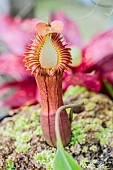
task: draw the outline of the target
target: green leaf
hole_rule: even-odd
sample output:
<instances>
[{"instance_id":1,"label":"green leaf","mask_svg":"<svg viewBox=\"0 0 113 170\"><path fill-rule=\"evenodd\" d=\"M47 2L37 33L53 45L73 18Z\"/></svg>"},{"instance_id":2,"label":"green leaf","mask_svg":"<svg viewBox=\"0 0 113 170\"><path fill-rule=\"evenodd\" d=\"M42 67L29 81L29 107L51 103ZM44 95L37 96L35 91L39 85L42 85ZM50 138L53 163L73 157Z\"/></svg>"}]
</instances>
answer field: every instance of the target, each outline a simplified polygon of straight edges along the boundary
<instances>
[{"instance_id":1,"label":"green leaf","mask_svg":"<svg viewBox=\"0 0 113 170\"><path fill-rule=\"evenodd\" d=\"M58 146L57 147L57 151L54 161L54 165L53 163L54 170L83 170L81 168L78 164L74 159L74 158L71 157L62 147Z\"/></svg>"}]
</instances>

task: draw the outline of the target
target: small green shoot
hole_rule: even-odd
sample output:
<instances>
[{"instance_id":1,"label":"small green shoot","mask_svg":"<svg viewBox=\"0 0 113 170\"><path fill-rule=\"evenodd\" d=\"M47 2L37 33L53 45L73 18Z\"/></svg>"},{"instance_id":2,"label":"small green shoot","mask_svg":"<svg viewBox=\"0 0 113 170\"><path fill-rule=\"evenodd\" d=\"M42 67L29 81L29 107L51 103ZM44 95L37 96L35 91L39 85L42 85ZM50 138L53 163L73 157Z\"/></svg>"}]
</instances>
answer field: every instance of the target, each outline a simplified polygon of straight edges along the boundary
<instances>
[{"instance_id":1,"label":"small green shoot","mask_svg":"<svg viewBox=\"0 0 113 170\"><path fill-rule=\"evenodd\" d=\"M54 161L53 166L54 170L82 170L82 168L78 165L77 161L76 161L64 150L63 145L61 139L59 127L59 118L61 111L67 108L72 108L78 106L79 106L83 103L80 101L77 102L73 104L62 106L57 110L55 120L55 127L57 142L57 151Z\"/></svg>"}]
</instances>

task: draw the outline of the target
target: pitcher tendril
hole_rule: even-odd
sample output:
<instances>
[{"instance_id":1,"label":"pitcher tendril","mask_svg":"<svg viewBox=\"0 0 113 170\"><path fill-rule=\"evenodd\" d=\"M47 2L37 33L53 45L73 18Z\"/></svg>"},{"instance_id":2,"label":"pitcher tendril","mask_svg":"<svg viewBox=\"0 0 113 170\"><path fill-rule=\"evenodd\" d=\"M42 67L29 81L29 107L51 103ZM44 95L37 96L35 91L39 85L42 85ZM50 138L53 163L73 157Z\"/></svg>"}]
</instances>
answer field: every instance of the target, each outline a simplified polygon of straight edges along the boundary
<instances>
[{"instance_id":1,"label":"pitcher tendril","mask_svg":"<svg viewBox=\"0 0 113 170\"><path fill-rule=\"evenodd\" d=\"M62 75L64 70L67 69L72 60L70 52L70 48L67 47L67 44L65 44L61 35L61 33L63 29L63 23L60 21L54 21L48 24L41 22L36 25L37 31L34 39L31 45L30 45L26 48L26 52L24 54L25 57L24 60L26 62L25 66L27 67L27 70L31 70L31 73L34 74L39 89L41 100L41 113L40 118L42 130L46 141L49 145L56 146L55 122L55 117L56 111L59 107L63 105L62 94ZM67 145L70 140L71 132L70 121L69 123L68 117L66 113L66 111L62 111L61 115L60 116L60 124L59 124L61 136L63 143L63 145Z\"/></svg>"},{"instance_id":2,"label":"pitcher tendril","mask_svg":"<svg viewBox=\"0 0 113 170\"><path fill-rule=\"evenodd\" d=\"M55 120L55 129L57 141L62 147L61 135L60 137L59 123L59 119L61 111L62 111L68 108L72 108L70 109L83 105L84 103L80 100L76 101L75 103L61 106L62 107L59 107L56 113Z\"/></svg>"}]
</instances>

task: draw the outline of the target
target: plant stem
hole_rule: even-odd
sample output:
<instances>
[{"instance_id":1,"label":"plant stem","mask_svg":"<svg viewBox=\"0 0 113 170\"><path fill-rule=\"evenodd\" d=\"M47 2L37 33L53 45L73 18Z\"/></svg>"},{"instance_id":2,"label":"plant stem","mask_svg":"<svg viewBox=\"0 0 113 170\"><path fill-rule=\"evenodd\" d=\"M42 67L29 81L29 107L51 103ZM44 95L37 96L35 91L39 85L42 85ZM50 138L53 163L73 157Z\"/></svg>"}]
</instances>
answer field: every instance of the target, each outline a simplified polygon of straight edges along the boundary
<instances>
[{"instance_id":1,"label":"plant stem","mask_svg":"<svg viewBox=\"0 0 113 170\"><path fill-rule=\"evenodd\" d=\"M62 106L58 108L57 112L56 110L55 123L55 128L57 143L57 145L61 145L59 146L63 148L63 146L60 133L59 122L60 115L61 111L65 110L64 109L77 107L83 104L84 103L80 100L79 100L73 104L65 105Z\"/></svg>"}]
</instances>

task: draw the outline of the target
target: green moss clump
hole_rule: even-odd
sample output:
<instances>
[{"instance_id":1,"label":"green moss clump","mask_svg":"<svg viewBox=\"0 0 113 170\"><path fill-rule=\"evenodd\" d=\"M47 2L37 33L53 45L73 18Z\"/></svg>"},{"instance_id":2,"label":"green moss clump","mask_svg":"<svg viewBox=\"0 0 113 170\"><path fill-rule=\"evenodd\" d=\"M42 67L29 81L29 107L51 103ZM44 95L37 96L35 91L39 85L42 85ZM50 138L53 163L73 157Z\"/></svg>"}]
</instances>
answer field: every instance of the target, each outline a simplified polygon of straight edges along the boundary
<instances>
[{"instance_id":1,"label":"green moss clump","mask_svg":"<svg viewBox=\"0 0 113 170\"><path fill-rule=\"evenodd\" d=\"M87 158L85 158L80 161L80 165L82 168L86 168L89 161Z\"/></svg>"},{"instance_id":2,"label":"green moss clump","mask_svg":"<svg viewBox=\"0 0 113 170\"><path fill-rule=\"evenodd\" d=\"M65 147L65 150L73 156L77 160L84 170L86 169L95 170L99 168L103 170L106 170L112 167L111 162L111 158L113 143L113 124L112 120L113 116L113 103L110 99L103 95L94 93L95 92L90 92L86 91L81 94L78 92L75 96L71 96L74 103L74 100L80 99L84 101L84 110L77 114L73 114L71 127L72 131L72 136L71 141L68 146ZM0 151L1 153L3 162L0 165L1 170L4 166L8 170L16 170L13 168L20 166L29 166L32 170L32 167L37 168L43 168L49 170L53 170L53 162L55 154L55 149L50 147L46 145L44 140L42 136L42 132L39 119L40 111L39 106L33 106L22 109L19 114L14 116L10 118L5 119L1 124L0 129L0 134L4 141L1 141ZM12 160L12 150L16 157ZM31 161L26 161L26 156L30 157ZM9 158L6 160L4 160L4 154L6 154L5 158ZM25 155L21 161L21 155ZM70 109L67 109L68 113L70 113ZM107 148L109 149L109 154L107 149ZM10 143L10 148L8 147Z\"/></svg>"},{"instance_id":3,"label":"green moss clump","mask_svg":"<svg viewBox=\"0 0 113 170\"><path fill-rule=\"evenodd\" d=\"M53 170L53 160L55 156L55 153L50 150L45 150L40 153L37 153L34 157L37 162L42 165L45 165L46 166L46 170Z\"/></svg>"},{"instance_id":4,"label":"green moss clump","mask_svg":"<svg viewBox=\"0 0 113 170\"><path fill-rule=\"evenodd\" d=\"M100 131L95 133L95 137L100 140L100 144L103 146L110 145L113 131L111 129L107 128L101 128Z\"/></svg>"},{"instance_id":5,"label":"green moss clump","mask_svg":"<svg viewBox=\"0 0 113 170\"><path fill-rule=\"evenodd\" d=\"M6 160L6 170L16 170L14 165L14 161L13 161L12 157L8 157Z\"/></svg>"},{"instance_id":6,"label":"green moss clump","mask_svg":"<svg viewBox=\"0 0 113 170\"><path fill-rule=\"evenodd\" d=\"M42 136L42 131L41 126L37 126L36 133L37 135Z\"/></svg>"},{"instance_id":7,"label":"green moss clump","mask_svg":"<svg viewBox=\"0 0 113 170\"><path fill-rule=\"evenodd\" d=\"M30 144L28 143L21 143L15 142L16 151L18 152L22 152L25 153L29 150L30 146Z\"/></svg>"},{"instance_id":8,"label":"green moss clump","mask_svg":"<svg viewBox=\"0 0 113 170\"><path fill-rule=\"evenodd\" d=\"M75 144L79 142L80 144L84 143L85 139L85 137L84 130L82 128L80 123L77 123L77 125L74 121L71 126L72 130L72 133L71 142L69 143L74 144Z\"/></svg>"},{"instance_id":9,"label":"green moss clump","mask_svg":"<svg viewBox=\"0 0 113 170\"><path fill-rule=\"evenodd\" d=\"M92 145L89 149L94 152L98 152L96 151L98 150L96 145Z\"/></svg>"},{"instance_id":10,"label":"green moss clump","mask_svg":"<svg viewBox=\"0 0 113 170\"><path fill-rule=\"evenodd\" d=\"M87 153L88 149L87 145L86 147L85 145L82 150L82 153Z\"/></svg>"},{"instance_id":11,"label":"green moss clump","mask_svg":"<svg viewBox=\"0 0 113 170\"><path fill-rule=\"evenodd\" d=\"M90 111L94 109L96 106L97 105L93 102L91 102L87 104L85 108L86 108L86 111Z\"/></svg>"},{"instance_id":12,"label":"green moss clump","mask_svg":"<svg viewBox=\"0 0 113 170\"><path fill-rule=\"evenodd\" d=\"M37 110L39 111L34 111L33 113L31 109L31 113L32 112L31 114L30 112L31 116L30 118L28 114L27 115L23 115L19 114L14 116L11 121L8 122L5 127L0 127L0 134L4 135L2 136L7 136L12 138L15 139L14 145L15 145L17 153L18 152L25 152L23 153L27 152L30 147L30 140L32 139L33 135L38 135L42 136L42 133L39 121L39 115L40 109ZM30 108L29 110L27 106L27 111L30 110ZM26 110L26 107L23 109Z\"/></svg>"}]
</instances>

